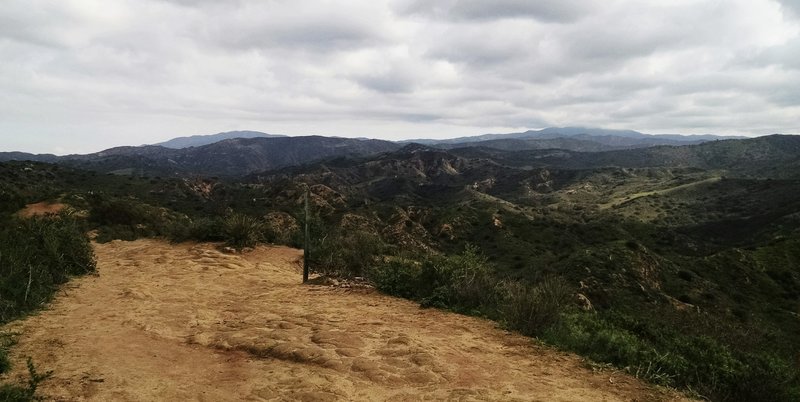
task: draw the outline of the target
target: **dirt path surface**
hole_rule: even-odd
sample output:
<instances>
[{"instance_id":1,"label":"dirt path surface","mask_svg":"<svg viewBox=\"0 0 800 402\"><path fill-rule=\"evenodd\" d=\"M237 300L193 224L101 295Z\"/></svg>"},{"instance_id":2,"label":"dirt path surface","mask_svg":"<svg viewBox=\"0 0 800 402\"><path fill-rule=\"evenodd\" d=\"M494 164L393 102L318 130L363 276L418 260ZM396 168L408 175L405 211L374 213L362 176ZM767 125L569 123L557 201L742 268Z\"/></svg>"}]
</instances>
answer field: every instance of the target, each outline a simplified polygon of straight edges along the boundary
<instances>
[{"instance_id":1,"label":"dirt path surface","mask_svg":"<svg viewBox=\"0 0 800 402\"><path fill-rule=\"evenodd\" d=\"M18 212L18 215L23 218L29 218L34 216L38 216L50 214L56 214L68 207L64 204L56 202L50 202L46 201L43 202L28 204L23 209Z\"/></svg>"},{"instance_id":2,"label":"dirt path surface","mask_svg":"<svg viewBox=\"0 0 800 402\"><path fill-rule=\"evenodd\" d=\"M416 304L367 291L299 284L298 250L281 247L264 247L243 255L222 254L209 244L172 245L153 239L95 245L99 274L72 280L47 310L4 328L20 332L19 344L12 350L17 375L21 375L25 356L32 356L40 369L54 370L54 376L42 385L42 394L56 400L137 401L168 400L269 400L328 401L348 400L411 401L419 400L620 401L680 400L680 396L650 387L617 371L592 372L575 356L538 346L530 339L497 329L492 322L430 309L420 309Z\"/></svg>"}]
</instances>

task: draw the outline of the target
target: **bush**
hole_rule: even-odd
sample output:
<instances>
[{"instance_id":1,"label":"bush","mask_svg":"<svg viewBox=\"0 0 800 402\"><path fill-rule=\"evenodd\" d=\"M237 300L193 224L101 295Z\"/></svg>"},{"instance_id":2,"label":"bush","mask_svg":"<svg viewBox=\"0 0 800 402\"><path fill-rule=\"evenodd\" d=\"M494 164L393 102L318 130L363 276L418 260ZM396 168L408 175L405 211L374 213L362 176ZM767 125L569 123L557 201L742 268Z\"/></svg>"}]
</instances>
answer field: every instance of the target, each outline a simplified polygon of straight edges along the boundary
<instances>
[{"instance_id":1,"label":"bush","mask_svg":"<svg viewBox=\"0 0 800 402\"><path fill-rule=\"evenodd\" d=\"M509 327L529 336L534 336L538 335L558 322L562 312L569 303L573 294L572 290L561 277L546 277L534 286L530 286L517 282L507 282L503 284L504 297L501 309L502 318Z\"/></svg>"},{"instance_id":2,"label":"bush","mask_svg":"<svg viewBox=\"0 0 800 402\"><path fill-rule=\"evenodd\" d=\"M447 256L432 256L423 262L420 277L420 288L423 307L433 307L448 308L458 311L477 313L484 315L494 310L499 299L497 282L493 275L493 269L486 257L481 254L475 246L468 245L462 254Z\"/></svg>"},{"instance_id":3,"label":"bush","mask_svg":"<svg viewBox=\"0 0 800 402\"><path fill-rule=\"evenodd\" d=\"M575 312L566 314L560 324L545 332L543 337L549 343L581 354L599 362L610 363L639 377L659 384L687 388L706 398L715 401L796 401L800 392L797 369L787 359L764 353L741 352L725 345L710 337L686 335L655 324L639 321L623 315L605 315Z\"/></svg>"},{"instance_id":4,"label":"bush","mask_svg":"<svg viewBox=\"0 0 800 402\"><path fill-rule=\"evenodd\" d=\"M370 252L368 258L354 256L348 259L342 259L341 263L348 261L371 261L373 265L366 272L379 290L392 295L419 300L423 307L436 307L479 315L490 316L495 313L500 296L498 292L498 283L494 278L492 267L484 256L479 253L476 247L468 246L462 254L448 256L434 255L415 255L409 251L397 256L384 257L377 261L375 251ZM351 254L339 250L336 255Z\"/></svg>"},{"instance_id":5,"label":"bush","mask_svg":"<svg viewBox=\"0 0 800 402\"><path fill-rule=\"evenodd\" d=\"M57 286L67 281L69 276L85 274L95 269L94 256L83 226L72 214L66 212L55 216L11 220L0 233L0 322L5 322L38 307L50 299Z\"/></svg>"},{"instance_id":6,"label":"bush","mask_svg":"<svg viewBox=\"0 0 800 402\"><path fill-rule=\"evenodd\" d=\"M225 239L225 235L223 227L223 222L221 219L211 218L199 218L191 222L189 230L189 236L193 239L199 241L222 241Z\"/></svg>"},{"instance_id":7,"label":"bush","mask_svg":"<svg viewBox=\"0 0 800 402\"><path fill-rule=\"evenodd\" d=\"M222 231L227 242L230 246L238 248L249 247L254 247L262 238L264 229L264 225L259 219L243 214L234 214L227 217L222 223Z\"/></svg>"},{"instance_id":8,"label":"bush","mask_svg":"<svg viewBox=\"0 0 800 402\"><path fill-rule=\"evenodd\" d=\"M102 243L117 239L121 240L130 241L143 237L165 237L175 241L183 241L193 238L194 234L191 220L186 216L166 208L153 206L132 198L120 198L110 197L100 194L95 194L88 198L89 210L89 222L99 229L96 241Z\"/></svg>"},{"instance_id":9,"label":"bush","mask_svg":"<svg viewBox=\"0 0 800 402\"><path fill-rule=\"evenodd\" d=\"M95 269L94 256L83 226L73 215L67 212L61 214L27 219L12 218L0 225L0 324L16 318L40 306L51 298L58 286L68 280L70 276L88 273ZM29 381L25 384L0 384L0 401L27 401L38 400L36 393L39 384L50 376L50 372L42 374L37 372L31 360L28 360ZM0 374L9 371L10 367L7 350L15 341L9 334L0 334Z\"/></svg>"},{"instance_id":10,"label":"bush","mask_svg":"<svg viewBox=\"0 0 800 402\"><path fill-rule=\"evenodd\" d=\"M395 296L411 299L417 298L420 285L419 281L421 270L421 264L411 259L402 257L393 257L388 259L382 264L375 268L369 271L369 278L374 282L377 289L385 293Z\"/></svg>"},{"instance_id":11,"label":"bush","mask_svg":"<svg viewBox=\"0 0 800 402\"><path fill-rule=\"evenodd\" d=\"M320 273L338 275L347 277L363 275L377 264L379 258L385 250L385 245L377 235L361 231L351 231L346 233L342 231L336 231L310 244L310 265L313 270Z\"/></svg>"}]
</instances>

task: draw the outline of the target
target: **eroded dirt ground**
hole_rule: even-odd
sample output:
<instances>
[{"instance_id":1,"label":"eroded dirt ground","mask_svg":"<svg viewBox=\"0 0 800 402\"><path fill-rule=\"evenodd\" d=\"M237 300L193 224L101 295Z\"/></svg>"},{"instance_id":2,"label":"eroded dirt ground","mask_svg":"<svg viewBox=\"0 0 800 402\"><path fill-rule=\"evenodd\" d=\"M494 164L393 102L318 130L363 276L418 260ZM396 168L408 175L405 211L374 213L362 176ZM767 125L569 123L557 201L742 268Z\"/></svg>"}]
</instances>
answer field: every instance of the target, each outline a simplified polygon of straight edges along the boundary
<instances>
[{"instance_id":1,"label":"eroded dirt ground","mask_svg":"<svg viewBox=\"0 0 800 402\"><path fill-rule=\"evenodd\" d=\"M312 401L363 400L410 401L420 400L619 401L680 400L680 395L655 388L619 372L590 370L578 357L540 346L530 339L498 329L493 322L420 307L414 303L364 290L300 284L299 265L300 251L283 247L261 247L247 254L223 254L211 244L171 244L153 239L95 245L99 274L73 280L60 293L49 308L3 329L20 332L19 343L12 351L16 370L11 377L23 375L25 357L30 355L41 370L53 370L53 377L42 385L41 394L56 400L141 401L162 400L289 400Z\"/></svg>"}]
</instances>

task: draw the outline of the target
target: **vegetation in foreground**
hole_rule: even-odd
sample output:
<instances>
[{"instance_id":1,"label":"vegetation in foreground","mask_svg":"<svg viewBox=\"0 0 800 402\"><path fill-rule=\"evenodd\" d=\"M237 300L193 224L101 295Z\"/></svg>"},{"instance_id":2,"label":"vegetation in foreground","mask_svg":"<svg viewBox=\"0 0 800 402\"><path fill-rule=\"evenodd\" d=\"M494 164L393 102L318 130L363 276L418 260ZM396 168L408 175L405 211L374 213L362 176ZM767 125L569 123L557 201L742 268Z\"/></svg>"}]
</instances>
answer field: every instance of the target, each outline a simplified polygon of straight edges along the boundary
<instances>
[{"instance_id":1,"label":"vegetation in foreground","mask_svg":"<svg viewBox=\"0 0 800 402\"><path fill-rule=\"evenodd\" d=\"M368 272L378 289L386 293L419 301L423 307L436 307L491 318L520 333L536 337L554 346L578 353L598 362L611 364L638 377L657 384L684 389L697 396L722 401L791 401L800 398L797 367L786 357L773 353L759 340L742 341L748 334L741 329L728 326L722 321L702 314L677 315L666 309L654 318L647 319L635 314L615 310L601 311L585 311L576 307L574 300L575 291L562 277L546 276L529 284L507 279L498 279L495 268L473 247L469 247L459 255L422 255L412 258L407 254L400 256L372 255L373 266ZM332 257L322 256L323 261Z\"/></svg>"},{"instance_id":2,"label":"vegetation in foreground","mask_svg":"<svg viewBox=\"0 0 800 402\"><path fill-rule=\"evenodd\" d=\"M94 271L95 267L94 255L85 232L85 226L71 212L64 212L57 215L24 219L9 217L3 219L0 235L0 324L13 320L40 308L51 299L60 284L64 283L72 276L85 274ZM33 362L29 359L27 363L29 378L26 384L0 384L0 401L28 401L36 399L36 391L39 384L51 375L48 373L38 373ZM0 334L0 375L12 369L7 350L14 344L13 337L8 334Z\"/></svg>"}]
</instances>

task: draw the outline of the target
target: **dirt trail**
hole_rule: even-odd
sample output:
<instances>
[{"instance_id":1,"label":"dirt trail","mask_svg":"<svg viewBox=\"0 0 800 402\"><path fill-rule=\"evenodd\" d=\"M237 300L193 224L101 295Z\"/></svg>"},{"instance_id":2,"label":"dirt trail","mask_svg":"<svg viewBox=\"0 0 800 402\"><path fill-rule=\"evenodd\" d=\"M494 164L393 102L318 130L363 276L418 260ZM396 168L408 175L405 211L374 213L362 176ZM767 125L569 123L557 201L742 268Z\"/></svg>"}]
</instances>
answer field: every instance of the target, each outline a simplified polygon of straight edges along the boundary
<instances>
[{"instance_id":1,"label":"dirt trail","mask_svg":"<svg viewBox=\"0 0 800 402\"><path fill-rule=\"evenodd\" d=\"M575 356L538 346L530 339L497 329L493 322L429 309L420 309L416 304L366 291L299 284L298 250L281 247L263 247L243 255L222 254L209 244L172 245L154 240L97 244L98 275L72 280L47 310L6 327L22 334L12 353L19 376L26 356L32 356L39 367L55 373L41 388L44 395L57 400L145 401L157 400L288 400L311 401L358 400L410 401L415 400L625 401L680 400L680 396L650 387L617 371L592 372Z\"/></svg>"},{"instance_id":2,"label":"dirt trail","mask_svg":"<svg viewBox=\"0 0 800 402\"><path fill-rule=\"evenodd\" d=\"M53 202L45 201L43 202L28 204L23 209L18 212L18 215L23 218L29 218L34 216L38 216L50 214L56 214L60 212L65 209L67 205L57 202Z\"/></svg>"}]
</instances>

